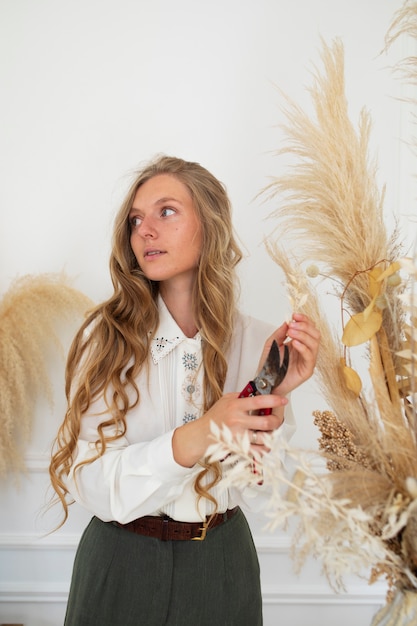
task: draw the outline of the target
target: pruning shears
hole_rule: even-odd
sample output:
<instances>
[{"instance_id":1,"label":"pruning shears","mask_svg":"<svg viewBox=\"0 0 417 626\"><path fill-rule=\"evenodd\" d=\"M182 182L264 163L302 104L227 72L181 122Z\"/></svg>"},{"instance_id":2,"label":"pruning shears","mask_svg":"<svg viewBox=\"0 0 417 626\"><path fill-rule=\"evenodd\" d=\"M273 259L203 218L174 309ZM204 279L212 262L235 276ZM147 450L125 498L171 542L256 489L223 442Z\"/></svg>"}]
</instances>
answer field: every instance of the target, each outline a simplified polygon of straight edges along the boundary
<instances>
[{"instance_id":1,"label":"pruning shears","mask_svg":"<svg viewBox=\"0 0 417 626\"><path fill-rule=\"evenodd\" d=\"M246 385L240 394L238 398L251 397L261 394L264 395L270 394L272 390L280 384L287 373L289 361L289 351L288 346L284 343L284 353L282 363L281 362L280 351L277 343L274 339L268 355L258 375ZM267 415L271 414L272 409L266 408L259 411L258 415Z\"/></svg>"},{"instance_id":2,"label":"pruning shears","mask_svg":"<svg viewBox=\"0 0 417 626\"><path fill-rule=\"evenodd\" d=\"M274 340L267 357L260 372L253 380L249 381L240 394L238 398L251 397L258 395L266 395L271 393L271 391L281 383L287 373L289 361L289 347L284 343L284 356L281 364L280 351L277 342ZM258 415L271 415L272 408L259 409ZM263 473L257 469L257 465L254 460L252 468L253 474L259 474ZM263 481L261 477L257 484L262 485Z\"/></svg>"}]
</instances>

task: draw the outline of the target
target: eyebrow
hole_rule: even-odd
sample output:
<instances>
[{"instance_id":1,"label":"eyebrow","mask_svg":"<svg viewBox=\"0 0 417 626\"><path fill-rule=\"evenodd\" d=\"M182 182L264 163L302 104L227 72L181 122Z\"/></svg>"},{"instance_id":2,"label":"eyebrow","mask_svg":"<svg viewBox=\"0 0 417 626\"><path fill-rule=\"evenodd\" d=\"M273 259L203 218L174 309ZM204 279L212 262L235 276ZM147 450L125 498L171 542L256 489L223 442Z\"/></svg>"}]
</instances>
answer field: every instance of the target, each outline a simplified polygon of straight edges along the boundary
<instances>
[{"instance_id":1,"label":"eyebrow","mask_svg":"<svg viewBox=\"0 0 417 626\"><path fill-rule=\"evenodd\" d=\"M178 203L181 204L181 201L174 197L164 197L158 200L157 200L155 204L159 204L174 201Z\"/></svg>"},{"instance_id":2,"label":"eyebrow","mask_svg":"<svg viewBox=\"0 0 417 626\"><path fill-rule=\"evenodd\" d=\"M182 203L178 198L172 197L163 197L155 201L154 205L158 206L159 205L164 204L168 202L175 202L178 204L182 205ZM130 212L137 210L136 211L141 210L132 206Z\"/></svg>"}]
</instances>

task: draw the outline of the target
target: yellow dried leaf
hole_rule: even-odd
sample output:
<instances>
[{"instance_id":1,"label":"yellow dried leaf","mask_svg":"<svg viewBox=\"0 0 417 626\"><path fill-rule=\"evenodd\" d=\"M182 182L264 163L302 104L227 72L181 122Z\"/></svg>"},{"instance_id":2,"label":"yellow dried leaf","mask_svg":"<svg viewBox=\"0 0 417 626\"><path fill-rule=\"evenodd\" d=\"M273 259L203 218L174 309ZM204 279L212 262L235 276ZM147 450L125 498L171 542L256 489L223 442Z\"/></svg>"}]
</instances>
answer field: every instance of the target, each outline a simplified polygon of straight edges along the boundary
<instances>
[{"instance_id":1,"label":"yellow dried leaf","mask_svg":"<svg viewBox=\"0 0 417 626\"><path fill-rule=\"evenodd\" d=\"M378 265L368 272L369 282L369 293L374 300L381 290L380 278L382 274L382 269Z\"/></svg>"},{"instance_id":2,"label":"yellow dried leaf","mask_svg":"<svg viewBox=\"0 0 417 626\"><path fill-rule=\"evenodd\" d=\"M359 345L369 340L380 328L382 324L382 316L381 312L373 310L369 314L365 319L364 312L353 315L345 327L342 338L342 343L348 347Z\"/></svg>"},{"instance_id":3,"label":"yellow dried leaf","mask_svg":"<svg viewBox=\"0 0 417 626\"><path fill-rule=\"evenodd\" d=\"M401 269L401 264L399 261L395 261L389 265L376 279L379 282L389 277L397 272Z\"/></svg>"},{"instance_id":4,"label":"yellow dried leaf","mask_svg":"<svg viewBox=\"0 0 417 626\"><path fill-rule=\"evenodd\" d=\"M370 303L363 312L363 318L365 322L367 321L374 308L376 301L379 296L379 292L376 292L373 297L371 302Z\"/></svg>"},{"instance_id":5,"label":"yellow dried leaf","mask_svg":"<svg viewBox=\"0 0 417 626\"><path fill-rule=\"evenodd\" d=\"M362 388L362 383L360 378L356 371L352 368L345 365L343 367L343 374L347 388L353 392L357 397L359 396Z\"/></svg>"}]
</instances>

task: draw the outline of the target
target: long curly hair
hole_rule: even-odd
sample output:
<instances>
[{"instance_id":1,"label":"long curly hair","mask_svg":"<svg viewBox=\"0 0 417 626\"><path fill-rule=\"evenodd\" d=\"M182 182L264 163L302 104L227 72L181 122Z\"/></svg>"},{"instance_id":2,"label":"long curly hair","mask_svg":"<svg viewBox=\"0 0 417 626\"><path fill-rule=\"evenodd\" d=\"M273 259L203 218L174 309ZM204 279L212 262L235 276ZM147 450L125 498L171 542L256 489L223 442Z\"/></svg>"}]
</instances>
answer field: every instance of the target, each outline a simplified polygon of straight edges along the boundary
<instances>
[{"instance_id":1,"label":"long curly hair","mask_svg":"<svg viewBox=\"0 0 417 626\"><path fill-rule=\"evenodd\" d=\"M222 395L227 371L226 355L231 342L237 297L237 281L235 267L243 256L233 233L230 202L224 186L208 171L199 164L174 157L162 156L146 165L137 175L115 219L110 260L110 271L114 294L90 313L76 335L68 354L65 391L68 403L66 414L55 440L49 470L52 486L64 510L63 524L68 516L68 506L72 503L64 480L73 465L73 455L80 432L81 419L94 399L100 396L107 398L108 412L99 427L96 445L96 455L77 466L90 463L104 454L108 443L123 436L126 431L126 413L140 402L140 391L134 381L140 370L147 365L151 338L159 324L157 301L160 284L147 278L140 268L130 245L131 228L128 218L138 187L153 177L162 174L172 175L185 185L191 194L196 212L202 227L202 248L193 293L193 306L196 323L201 335L204 372L204 411L208 410ZM221 478L220 464L211 464L201 460L202 469L195 481L195 488L198 498L207 497L217 508L217 502L209 491ZM108 436L110 425L116 434ZM210 480L205 478L210 473Z\"/></svg>"}]
</instances>

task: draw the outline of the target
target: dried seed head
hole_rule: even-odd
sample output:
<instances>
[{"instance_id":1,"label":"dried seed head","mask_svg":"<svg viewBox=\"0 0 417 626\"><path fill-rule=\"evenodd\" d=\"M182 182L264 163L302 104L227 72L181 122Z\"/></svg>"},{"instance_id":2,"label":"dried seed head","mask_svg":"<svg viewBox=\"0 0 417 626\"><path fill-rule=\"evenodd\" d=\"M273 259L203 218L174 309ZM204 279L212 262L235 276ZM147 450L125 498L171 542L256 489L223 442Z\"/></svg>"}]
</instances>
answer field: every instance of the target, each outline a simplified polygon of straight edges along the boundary
<instances>
[{"instance_id":1,"label":"dried seed head","mask_svg":"<svg viewBox=\"0 0 417 626\"><path fill-rule=\"evenodd\" d=\"M314 264L311 265L309 265L306 269L306 273L308 277L312 278L316 278L320 273L319 267Z\"/></svg>"}]
</instances>

